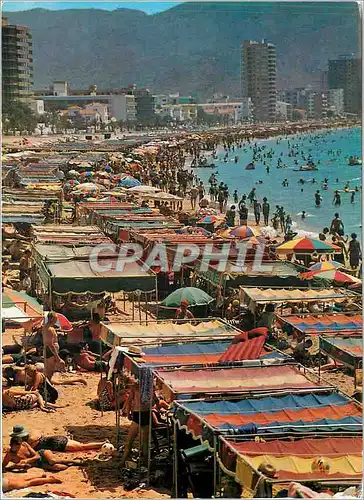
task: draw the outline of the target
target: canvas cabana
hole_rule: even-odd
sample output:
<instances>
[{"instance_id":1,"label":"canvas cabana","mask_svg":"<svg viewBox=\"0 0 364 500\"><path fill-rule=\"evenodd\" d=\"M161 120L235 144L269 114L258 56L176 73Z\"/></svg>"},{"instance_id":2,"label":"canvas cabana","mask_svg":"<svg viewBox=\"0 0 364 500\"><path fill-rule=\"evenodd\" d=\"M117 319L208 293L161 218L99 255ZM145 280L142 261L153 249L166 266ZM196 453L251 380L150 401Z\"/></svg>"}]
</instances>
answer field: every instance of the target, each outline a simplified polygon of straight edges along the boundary
<instances>
[{"instance_id":1,"label":"canvas cabana","mask_svg":"<svg viewBox=\"0 0 364 500\"><path fill-rule=\"evenodd\" d=\"M220 367L196 369L157 369L153 371L160 380L164 395L169 402L181 396L194 397L209 394L230 394L269 393L293 390L311 391L319 386L319 382L310 381L299 368L294 365L272 366L262 366L260 360L248 363L256 363L256 366Z\"/></svg>"},{"instance_id":2,"label":"canvas cabana","mask_svg":"<svg viewBox=\"0 0 364 500\"><path fill-rule=\"evenodd\" d=\"M112 244L112 240L104 235L104 233L96 226L81 226L62 225L58 226L37 226L33 227L33 235L35 243L60 245L73 247L82 246L95 246L101 244Z\"/></svg>"},{"instance_id":3,"label":"canvas cabana","mask_svg":"<svg viewBox=\"0 0 364 500\"><path fill-rule=\"evenodd\" d=\"M277 316L278 321L289 335L295 331L302 334L336 335L343 335L347 336L352 335L360 335L362 331L362 314L344 314L338 313L336 314L324 314L320 315L306 314L300 316L292 315L281 317L282 316Z\"/></svg>"},{"instance_id":4,"label":"canvas cabana","mask_svg":"<svg viewBox=\"0 0 364 500\"><path fill-rule=\"evenodd\" d=\"M116 260L106 259L105 258L98 261L99 265L105 267L111 264L111 269L103 271L95 271L91 266L90 261L70 260L65 264L64 262L43 262L39 269L39 275L44 287L50 295L56 294L61 295L66 295L70 293L77 294L89 294L114 293L122 291L129 292L139 290L143 292L151 292L156 290L156 281L155 274L151 271L144 271L139 263L127 263L122 273L116 270Z\"/></svg>"},{"instance_id":5,"label":"canvas cabana","mask_svg":"<svg viewBox=\"0 0 364 500\"><path fill-rule=\"evenodd\" d=\"M225 361L223 359L227 351L231 346L231 338L215 340L197 341L183 340L177 343L162 343L162 345L151 347L143 347L143 351L142 355L129 357L126 352L123 366L133 374L137 376L141 368L146 367L154 368L169 367L184 367L188 366L201 367L208 365L211 366L217 366ZM267 346L263 348L258 344L257 339L251 339L255 345L251 346L250 340L245 343L249 344L238 360L234 360L234 364L244 364L246 360L258 359L266 363L269 359L269 364L281 363L292 360L291 356L286 355Z\"/></svg>"},{"instance_id":6,"label":"canvas cabana","mask_svg":"<svg viewBox=\"0 0 364 500\"><path fill-rule=\"evenodd\" d=\"M361 335L357 337L349 336L351 337L320 337L320 351L336 361L343 364L353 370L354 370L354 385L357 386L357 370L362 370L363 350L363 340Z\"/></svg>"},{"instance_id":7,"label":"canvas cabana","mask_svg":"<svg viewBox=\"0 0 364 500\"><path fill-rule=\"evenodd\" d=\"M179 428L184 430L202 443L207 443L210 448L215 449L216 443L214 439L215 434L241 436L242 439L253 439L257 435L264 435L269 440L271 436L298 435L331 434L335 433L360 434L362 422L362 412L361 405L337 391L314 392L309 393L289 392L277 395L273 394L266 396L256 395L243 398L230 396L217 399L206 399L185 401L179 400L173 402L173 419Z\"/></svg>"},{"instance_id":8,"label":"canvas cabana","mask_svg":"<svg viewBox=\"0 0 364 500\"><path fill-rule=\"evenodd\" d=\"M256 497L271 498L281 489L285 488L289 482L317 482L321 484L340 485L354 485L359 484L362 478L362 437L339 437L309 438L285 441L281 440L274 440L263 443L237 441L220 436L220 449L218 461L223 471L234 478L243 488L243 497ZM277 478L269 478L258 471L259 465L267 462L277 470ZM327 467L320 466L317 461L318 456Z\"/></svg>"},{"instance_id":9,"label":"canvas cabana","mask_svg":"<svg viewBox=\"0 0 364 500\"><path fill-rule=\"evenodd\" d=\"M215 340L233 338L237 333L236 329L222 320L216 319L209 319L205 320L200 320L200 324L193 324L189 322L180 323L176 324L171 321L149 321L145 324L139 324L134 322L124 323L108 322L110 323L102 323L101 333L101 337L104 342L110 346L129 345L138 345L142 346L155 345L159 345L166 342L175 343L177 339L181 341L194 340Z\"/></svg>"},{"instance_id":10,"label":"canvas cabana","mask_svg":"<svg viewBox=\"0 0 364 500\"><path fill-rule=\"evenodd\" d=\"M316 302L325 303L329 302L340 303L345 301L350 297L360 297L355 294L346 290L330 288L326 289L283 289L279 288L275 289L271 288L265 289L266 288L244 287L240 287L240 296L242 303L244 303L248 306L250 310L254 312L258 304L262 304L273 303L279 305L286 303L293 303Z\"/></svg>"}]
</instances>

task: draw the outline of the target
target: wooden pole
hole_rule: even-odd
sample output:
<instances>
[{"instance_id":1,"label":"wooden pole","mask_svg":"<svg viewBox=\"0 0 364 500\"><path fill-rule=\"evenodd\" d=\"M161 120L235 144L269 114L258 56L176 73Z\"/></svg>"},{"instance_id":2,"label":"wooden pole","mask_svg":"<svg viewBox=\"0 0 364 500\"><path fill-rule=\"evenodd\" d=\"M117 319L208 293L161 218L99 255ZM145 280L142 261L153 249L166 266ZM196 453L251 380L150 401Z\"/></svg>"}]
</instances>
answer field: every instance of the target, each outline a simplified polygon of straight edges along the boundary
<instances>
[{"instance_id":1,"label":"wooden pole","mask_svg":"<svg viewBox=\"0 0 364 500\"><path fill-rule=\"evenodd\" d=\"M174 443L173 444L174 454L174 458L173 462L174 466L173 468L174 472L174 493L175 493L174 497L178 499L178 463L177 442L177 425L175 421L173 423L173 439Z\"/></svg>"},{"instance_id":2,"label":"wooden pole","mask_svg":"<svg viewBox=\"0 0 364 500\"><path fill-rule=\"evenodd\" d=\"M217 440L215 432L214 435L214 464L213 462L214 469L213 484L214 492L214 496L216 499L217 485Z\"/></svg>"}]
</instances>

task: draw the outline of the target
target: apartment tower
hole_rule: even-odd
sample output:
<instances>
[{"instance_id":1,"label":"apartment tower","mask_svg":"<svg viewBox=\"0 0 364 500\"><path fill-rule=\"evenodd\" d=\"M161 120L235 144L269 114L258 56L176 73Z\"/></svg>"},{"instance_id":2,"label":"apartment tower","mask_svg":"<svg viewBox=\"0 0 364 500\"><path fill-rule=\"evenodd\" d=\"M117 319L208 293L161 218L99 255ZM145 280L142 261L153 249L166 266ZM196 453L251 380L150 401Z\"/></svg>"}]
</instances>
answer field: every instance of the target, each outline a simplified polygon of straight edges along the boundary
<instances>
[{"instance_id":1,"label":"apartment tower","mask_svg":"<svg viewBox=\"0 0 364 500\"><path fill-rule=\"evenodd\" d=\"M245 40L241 47L241 82L242 96L251 98L252 102L254 121L265 122L274 121L276 117L276 104L277 100L276 79L276 49L274 45L263 40L260 42Z\"/></svg>"},{"instance_id":2,"label":"apartment tower","mask_svg":"<svg viewBox=\"0 0 364 500\"><path fill-rule=\"evenodd\" d=\"M3 101L27 101L31 95L31 88L33 84L33 69L32 38L29 28L25 26L15 25L8 24L7 18L2 17L2 97Z\"/></svg>"},{"instance_id":3,"label":"apartment tower","mask_svg":"<svg viewBox=\"0 0 364 500\"><path fill-rule=\"evenodd\" d=\"M362 86L361 69L361 58L356 58L352 55L342 55L337 59L328 61L328 89L343 89L344 93L344 112L360 115L361 113Z\"/></svg>"}]
</instances>

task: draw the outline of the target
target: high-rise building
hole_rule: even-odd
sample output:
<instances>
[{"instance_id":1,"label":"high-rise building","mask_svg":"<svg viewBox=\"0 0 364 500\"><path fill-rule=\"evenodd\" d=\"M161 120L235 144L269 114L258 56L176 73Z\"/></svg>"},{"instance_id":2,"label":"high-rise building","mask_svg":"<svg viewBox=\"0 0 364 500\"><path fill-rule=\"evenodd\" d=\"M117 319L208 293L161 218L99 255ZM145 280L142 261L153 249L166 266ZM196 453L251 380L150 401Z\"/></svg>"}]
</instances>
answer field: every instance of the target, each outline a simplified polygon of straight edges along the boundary
<instances>
[{"instance_id":1,"label":"high-rise building","mask_svg":"<svg viewBox=\"0 0 364 500\"><path fill-rule=\"evenodd\" d=\"M353 55L344 55L334 60L329 60L328 65L328 89L343 89L344 93L344 112L356 114L361 114L362 85L361 84L361 62L360 58L354 58Z\"/></svg>"},{"instance_id":2,"label":"high-rise building","mask_svg":"<svg viewBox=\"0 0 364 500\"><path fill-rule=\"evenodd\" d=\"M334 114L339 114L343 113L344 109L344 90L342 89L329 89L327 92L327 102L328 106Z\"/></svg>"},{"instance_id":3,"label":"high-rise building","mask_svg":"<svg viewBox=\"0 0 364 500\"><path fill-rule=\"evenodd\" d=\"M31 89L33 82L33 64L32 41L32 36L28 27L24 26L8 24L7 18L3 17L2 20L2 97L3 101L27 101L31 96Z\"/></svg>"},{"instance_id":4,"label":"high-rise building","mask_svg":"<svg viewBox=\"0 0 364 500\"><path fill-rule=\"evenodd\" d=\"M276 50L274 45L263 40L260 42L245 40L242 45L241 50L241 82L242 96L252 98L254 121L273 121L276 117L276 104L277 100L276 79Z\"/></svg>"}]
</instances>

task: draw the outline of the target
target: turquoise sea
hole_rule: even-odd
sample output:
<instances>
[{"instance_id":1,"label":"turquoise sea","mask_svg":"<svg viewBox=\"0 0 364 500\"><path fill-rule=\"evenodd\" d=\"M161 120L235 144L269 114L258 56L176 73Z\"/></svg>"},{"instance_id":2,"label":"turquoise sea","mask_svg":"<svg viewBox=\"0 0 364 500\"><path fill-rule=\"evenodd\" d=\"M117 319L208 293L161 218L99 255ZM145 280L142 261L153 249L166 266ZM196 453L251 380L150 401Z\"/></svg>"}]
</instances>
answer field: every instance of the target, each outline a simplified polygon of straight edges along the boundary
<instances>
[{"instance_id":1,"label":"turquoise sea","mask_svg":"<svg viewBox=\"0 0 364 500\"><path fill-rule=\"evenodd\" d=\"M291 215L295 229L316 233L330 224L335 212L339 212L345 226L345 234L361 233L362 166L348 166L348 157L352 155L362 158L361 143L361 128L356 127L289 136L256 141L259 147L266 146L263 152L273 149L273 158L263 159L270 168L270 173L266 173L266 168L262 161L257 161L255 170L245 170L245 166L252 161L253 153L249 145L231 151L227 162L223 162L225 152L222 148L218 150L218 160L207 157L219 168L215 169L197 169L197 174L204 182L206 186L212 172L218 172L217 179L229 185L230 196L236 188L240 198L242 194L248 194L252 187L256 187L257 197L261 200L266 195L271 206L271 212L275 210L275 205L283 205L286 212ZM359 188L355 195L355 203L350 203L351 193L341 192L341 206L337 207L333 205L334 190L343 190L346 182L350 182L350 189ZM301 158L301 151L306 158L310 154L319 171L297 172L293 171L308 162ZM288 156L288 143L298 145L299 156L294 157ZM320 208L315 207L314 193L318 188L323 199ZM277 168L278 157L288 168ZM322 190L322 184L326 177L328 181L328 190ZM289 187L282 187L283 179L288 179ZM302 210L306 211L306 220L301 219ZM234 164L234 155L239 157L238 163ZM306 181L303 185L298 182L301 177ZM341 154L337 155L337 150L341 150ZM256 184L260 179L263 184ZM293 162L296 158L298 165ZM316 182L312 183L313 178Z\"/></svg>"}]
</instances>

